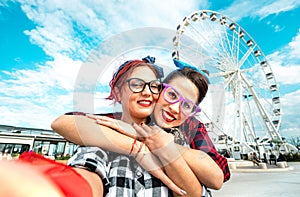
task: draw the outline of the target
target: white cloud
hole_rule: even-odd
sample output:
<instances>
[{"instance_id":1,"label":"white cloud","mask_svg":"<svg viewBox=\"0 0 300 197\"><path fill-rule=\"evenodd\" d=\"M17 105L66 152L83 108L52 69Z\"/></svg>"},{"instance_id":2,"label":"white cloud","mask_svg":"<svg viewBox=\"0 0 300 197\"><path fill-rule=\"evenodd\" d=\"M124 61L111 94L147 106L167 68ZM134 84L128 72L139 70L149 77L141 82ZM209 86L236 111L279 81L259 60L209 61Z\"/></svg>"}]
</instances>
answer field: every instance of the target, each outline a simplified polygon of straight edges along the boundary
<instances>
[{"instance_id":1,"label":"white cloud","mask_svg":"<svg viewBox=\"0 0 300 197\"><path fill-rule=\"evenodd\" d=\"M279 32L285 29L284 25L283 27L277 24L276 25L272 24L272 22L271 21L267 21L266 24L271 26L274 30L274 32Z\"/></svg>"},{"instance_id":2,"label":"white cloud","mask_svg":"<svg viewBox=\"0 0 300 197\"><path fill-rule=\"evenodd\" d=\"M275 32L279 32L283 30L285 28L280 26L280 25L275 25L273 26L275 30Z\"/></svg>"},{"instance_id":3,"label":"white cloud","mask_svg":"<svg viewBox=\"0 0 300 197\"><path fill-rule=\"evenodd\" d=\"M269 62L271 66L275 76L278 82L282 84L290 84L288 85L296 84L300 85L300 46L300 28L297 34L297 35L293 38L291 42L281 49L268 56Z\"/></svg>"},{"instance_id":4,"label":"white cloud","mask_svg":"<svg viewBox=\"0 0 300 197\"><path fill-rule=\"evenodd\" d=\"M298 136L299 134L299 129L300 115L299 117L300 106L298 102L300 98L300 89L299 89L294 92L284 95L281 100L283 109L282 111L283 115L282 122L282 127L281 132L283 136L287 136L289 137L294 136Z\"/></svg>"},{"instance_id":5,"label":"white cloud","mask_svg":"<svg viewBox=\"0 0 300 197\"><path fill-rule=\"evenodd\" d=\"M56 8L54 7L57 1L50 2L46 1L38 1L34 3L33 2L23 1L22 8L30 20L37 24L36 28L31 30L26 30L24 33L30 37L30 41L35 44L39 45L47 54L54 57L57 53L70 55L76 53L82 56L86 55L87 51L83 51L85 44L79 39L74 30L74 20L72 19L72 15L63 9L62 5L58 5ZM77 13L83 13L78 10L86 10L86 8L80 6L83 5L79 3ZM68 4L71 6L74 4ZM95 23L98 21L94 21L94 25Z\"/></svg>"},{"instance_id":6,"label":"white cloud","mask_svg":"<svg viewBox=\"0 0 300 197\"><path fill-rule=\"evenodd\" d=\"M242 1L238 0L235 0L230 6L226 8L221 10L221 12L225 14L234 20L238 21L242 18L247 17L258 17L261 19L273 14L277 14L298 8L300 6L300 2L297 0L287 0L275 1L271 0L257 1L255 3L251 0L246 0Z\"/></svg>"},{"instance_id":7,"label":"white cloud","mask_svg":"<svg viewBox=\"0 0 300 197\"><path fill-rule=\"evenodd\" d=\"M236 0L228 7L220 10L220 12L226 15L230 18L236 21L240 20L242 18L251 16L255 10L257 10L261 5L262 7L262 1L258 1L254 3L250 0L240 1ZM244 11L241 11L242 10Z\"/></svg>"},{"instance_id":8,"label":"white cloud","mask_svg":"<svg viewBox=\"0 0 300 197\"><path fill-rule=\"evenodd\" d=\"M279 1L266 1L268 2L255 13L259 16L259 17L264 18L270 15L274 14L278 14L282 12L286 12L287 11L292 10L300 6L300 2L297 0L281 0Z\"/></svg>"},{"instance_id":9,"label":"white cloud","mask_svg":"<svg viewBox=\"0 0 300 197\"><path fill-rule=\"evenodd\" d=\"M295 36L290 43L289 43L281 49L268 56L269 62L279 85L284 85L296 91L294 91L285 94L281 94L282 112L282 123L280 132L285 136L289 137L299 135L299 123L300 119L299 112L300 108L299 104L300 94L300 54L299 50L300 40L300 28L298 32Z\"/></svg>"},{"instance_id":10,"label":"white cloud","mask_svg":"<svg viewBox=\"0 0 300 197\"><path fill-rule=\"evenodd\" d=\"M299 79L300 73L300 65L290 64L287 62L283 61L279 61L277 62L272 60L268 62L272 65L272 68L277 81L278 82L281 84L289 85L293 85L300 84L300 77ZM270 55L270 59L272 58ZM277 53L273 54L274 55Z\"/></svg>"},{"instance_id":11,"label":"white cloud","mask_svg":"<svg viewBox=\"0 0 300 197\"><path fill-rule=\"evenodd\" d=\"M34 29L25 31L25 34L29 36L32 43L36 44L43 48L46 53L52 56L57 53L86 56L91 46L96 44L114 34L124 31L139 27L153 26L154 27L162 27L175 29L178 23L182 20L185 15L191 14L197 7L207 5L207 1L190 1L185 3L179 0L175 1L160 1L158 0L145 2L136 0L126 2L114 1L88 1L78 0L74 2L46 0L42 1L35 1L19 0L22 4L22 8L28 17L38 26Z\"/></svg>"},{"instance_id":12,"label":"white cloud","mask_svg":"<svg viewBox=\"0 0 300 197\"><path fill-rule=\"evenodd\" d=\"M9 79L1 81L6 85L6 90L0 90L3 94L13 96L34 96L45 95L48 91L53 89L58 88L69 91L73 90L75 78L82 63L78 61L74 61L67 57L58 56L52 61L46 62L45 65L37 65L36 70L18 70L10 72L6 71L3 71Z\"/></svg>"},{"instance_id":13,"label":"white cloud","mask_svg":"<svg viewBox=\"0 0 300 197\"><path fill-rule=\"evenodd\" d=\"M3 116L1 116L0 124L9 125L19 126L24 127L24 126L29 127L41 128L46 129L50 129L50 125L53 120L59 115L63 113L68 109L72 111L70 106L72 95L59 95L55 96L54 95L50 96L46 96L46 98L41 97L32 99L33 98L18 98L6 97L0 96L0 103L5 103L5 105L0 104L0 109L2 114L6 114Z\"/></svg>"},{"instance_id":14,"label":"white cloud","mask_svg":"<svg viewBox=\"0 0 300 197\"><path fill-rule=\"evenodd\" d=\"M299 112L300 110L300 106L297 102L297 105L295 105L295 101L299 101L300 99L300 89L296 90L295 92L289 93L283 96L282 100L281 98L283 105L287 108L284 111L285 114L290 114L293 112L291 111L295 111ZM296 110L291 110L294 109ZM299 117L300 119L300 116L298 116ZM297 123L299 123L298 121Z\"/></svg>"},{"instance_id":15,"label":"white cloud","mask_svg":"<svg viewBox=\"0 0 300 197\"><path fill-rule=\"evenodd\" d=\"M91 49L97 46L102 41L117 33L127 30L143 27L160 27L176 29L177 24L180 23L183 17L198 9L198 7L207 5L207 0L183 2L181 0L171 1L163 1L157 0L145 2L136 0L126 2L118 1L94 1L76 0L71 3L69 1L53 0L34 1L28 0L15 0L21 4L22 9L26 15L37 27L23 31L29 38L31 43L37 45L44 50L47 55L53 58L53 60L38 64L34 70L27 69L3 72L3 78L0 83L1 87L6 87L0 89L0 104L1 114L0 124L4 124L42 128L48 129L51 122L56 117L65 112L73 110L73 93L75 81L83 62L88 56ZM108 106L106 102L100 102L94 106L99 109L104 105ZM108 74L102 78L108 82ZM99 101L99 96L105 96L96 94L96 101ZM0 5L8 5L3 1Z\"/></svg>"},{"instance_id":16,"label":"white cloud","mask_svg":"<svg viewBox=\"0 0 300 197\"><path fill-rule=\"evenodd\" d=\"M7 77L2 79L0 85L4 87L0 89L0 107L2 112L3 112L0 120L0 124L9 124L21 126L26 125L32 127L45 128L49 129L50 122L56 117L64 112L73 110L73 92L76 76L81 65L80 61L74 61L67 57L56 56L53 61L45 62L45 65L38 65L36 70L18 70L10 72L7 71L3 72Z\"/></svg>"},{"instance_id":17,"label":"white cloud","mask_svg":"<svg viewBox=\"0 0 300 197\"><path fill-rule=\"evenodd\" d=\"M290 48L291 53L290 54L293 58L297 58L299 61L300 57L300 30L299 28L298 33L288 45Z\"/></svg>"}]
</instances>

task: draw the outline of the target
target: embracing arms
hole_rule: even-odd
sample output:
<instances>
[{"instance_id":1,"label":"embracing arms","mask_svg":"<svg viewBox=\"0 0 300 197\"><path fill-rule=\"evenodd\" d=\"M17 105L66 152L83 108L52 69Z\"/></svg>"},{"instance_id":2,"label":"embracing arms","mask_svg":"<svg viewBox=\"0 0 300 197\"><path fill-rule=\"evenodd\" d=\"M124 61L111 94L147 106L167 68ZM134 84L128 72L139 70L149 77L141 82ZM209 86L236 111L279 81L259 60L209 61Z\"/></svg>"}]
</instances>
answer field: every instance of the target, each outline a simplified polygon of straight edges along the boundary
<instances>
[{"instance_id":1,"label":"embracing arms","mask_svg":"<svg viewBox=\"0 0 300 197\"><path fill-rule=\"evenodd\" d=\"M175 157L178 159L181 155L197 177L199 181L209 188L214 189L220 189L223 184L224 177L223 173L221 169L213 159L204 152L200 150L192 149L176 144L176 149L168 149L177 151ZM109 127L113 128L119 132L125 135L133 137L137 137L142 136L143 132L139 126L135 124L135 129L130 125L119 120L114 119L104 116L97 116L89 115L90 118L95 119L97 123ZM143 137L148 136L146 139L147 145L155 155L158 151L152 151L165 145L157 145L160 143L165 143L164 140L173 135L165 132L158 127L153 130L148 127L145 124L143 128L148 130L145 132ZM160 135L149 135L149 133L159 133ZM167 149L166 151L160 151L157 153L167 153ZM155 136L160 136L158 137L154 138ZM169 147L171 146L164 146ZM167 156L167 154L164 155Z\"/></svg>"},{"instance_id":2,"label":"embracing arms","mask_svg":"<svg viewBox=\"0 0 300 197\"><path fill-rule=\"evenodd\" d=\"M153 154L157 155L162 162L166 170L169 177L175 176L171 179L176 182L176 178L179 182L178 183L181 188L186 189L185 187L179 184L180 183L189 181L190 185L192 182L192 177L196 176L201 183L210 188L215 189L220 189L223 183L223 175L222 171L214 161L205 153L200 150L191 149L187 147L174 143L174 137L171 133L167 133L157 126L150 126L144 125L142 126L134 125L134 127L139 134L145 139L145 143L149 148ZM188 175L185 179L185 175ZM186 165L188 167L183 167ZM190 173L192 170L192 174Z\"/></svg>"},{"instance_id":3,"label":"embracing arms","mask_svg":"<svg viewBox=\"0 0 300 197\"><path fill-rule=\"evenodd\" d=\"M81 145L90 146L94 146L99 147L103 149L122 154L129 155L130 153L134 155L139 151L139 147L141 146L141 142L137 141L138 146L133 146L134 139L114 131L110 128L96 124L94 120L85 116L81 115L62 115L55 120L51 125L52 129L64 137L68 140L74 143ZM154 155L150 153L148 149L144 150L142 150L147 151L148 159L143 161L138 161L141 166L148 170L151 165L151 171L149 171L151 174L159 179L164 183L173 191L180 195L183 194L181 189L174 184L168 176L164 173L160 163L158 159Z\"/></svg>"}]
</instances>

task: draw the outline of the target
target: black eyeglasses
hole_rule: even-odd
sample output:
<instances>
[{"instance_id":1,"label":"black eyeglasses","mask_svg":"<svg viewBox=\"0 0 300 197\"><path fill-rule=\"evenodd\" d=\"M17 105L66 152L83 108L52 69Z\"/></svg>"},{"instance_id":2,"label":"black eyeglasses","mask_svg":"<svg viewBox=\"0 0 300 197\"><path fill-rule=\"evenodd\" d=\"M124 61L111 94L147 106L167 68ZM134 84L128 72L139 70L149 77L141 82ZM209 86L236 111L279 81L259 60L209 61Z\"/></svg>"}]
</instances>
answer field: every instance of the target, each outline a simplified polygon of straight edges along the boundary
<instances>
[{"instance_id":1,"label":"black eyeglasses","mask_svg":"<svg viewBox=\"0 0 300 197\"><path fill-rule=\"evenodd\" d=\"M137 78L129 78L131 79L127 79L126 81L130 90L135 93L139 93L145 90L146 85L148 85L151 92L151 93L155 94L159 94L162 88L160 80L154 80L146 83L144 80Z\"/></svg>"}]
</instances>

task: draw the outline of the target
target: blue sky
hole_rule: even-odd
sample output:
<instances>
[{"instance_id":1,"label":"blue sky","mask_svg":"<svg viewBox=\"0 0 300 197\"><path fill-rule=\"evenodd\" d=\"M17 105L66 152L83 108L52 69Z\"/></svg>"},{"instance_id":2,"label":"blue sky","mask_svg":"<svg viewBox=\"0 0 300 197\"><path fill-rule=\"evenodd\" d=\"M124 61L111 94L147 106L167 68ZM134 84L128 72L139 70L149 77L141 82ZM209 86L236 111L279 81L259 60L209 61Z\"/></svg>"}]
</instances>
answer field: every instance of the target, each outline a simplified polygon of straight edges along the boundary
<instances>
[{"instance_id":1,"label":"blue sky","mask_svg":"<svg viewBox=\"0 0 300 197\"><path fill-rule=\"evenodd\" d=\"M146 2L137 0L127 1L94 1L76 0L71 2L64 0L41 0L37 1L19 0L1 0L0 5L0 80L0 124L49 129L52 121L61 114L74 109L73 100L74 85L81 67L87 60L91 51L113 36L132 29L146 27L154 27L175 29L185 16L202 9L217 11L231 18L244 28L256 41L268 59L280 88L283 112L281 134L285 136L300 136L299 112L300 88L300 25L298 20L300 13L300 2L296 0L286 0L276 1L268 0L260 1L242 0L232 1L228 0L220 1L192 0L188 1L154 0ZM99 98L104 97L105 93L97 92ZM109 90L104 85L101 90ZM109 75L104 81L108 82Z\"/></svg>"}]
</instances>

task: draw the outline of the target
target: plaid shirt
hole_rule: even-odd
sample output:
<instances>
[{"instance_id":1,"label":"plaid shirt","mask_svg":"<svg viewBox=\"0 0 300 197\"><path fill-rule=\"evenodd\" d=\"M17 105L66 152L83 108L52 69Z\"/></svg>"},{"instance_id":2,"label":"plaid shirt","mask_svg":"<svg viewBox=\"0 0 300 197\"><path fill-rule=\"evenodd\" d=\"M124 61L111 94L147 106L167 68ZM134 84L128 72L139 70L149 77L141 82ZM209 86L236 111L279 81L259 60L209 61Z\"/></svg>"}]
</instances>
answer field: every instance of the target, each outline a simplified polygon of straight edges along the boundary
<instances>
[{"instance_id":1,"label":"plaid shirt","mask_svg":"<svg viewBox=\"0 0 300 197\"><path fill-rule=\"evenodd\" d=\"M186 137L189 144L192 149L197 149L207 153L218 165L222 170L224 175L224 182L228 181L230 178L230 171L228 165L227 159L219 154L216 149L208 134L208 133L203 123L202 123L197 119L195 117L191 117L186 120L180 127L180 129Z\"/></svg>"}]
</instances>

